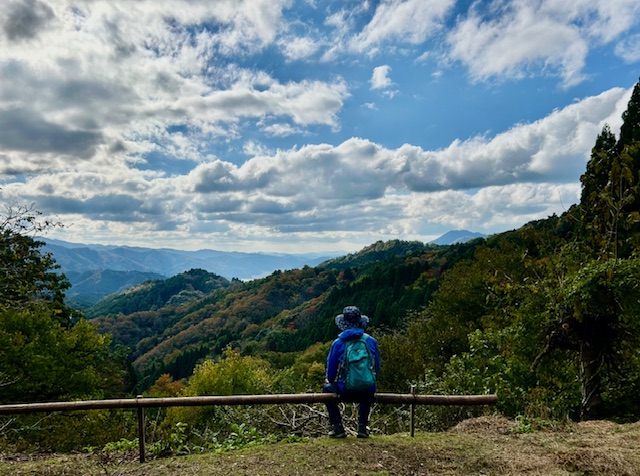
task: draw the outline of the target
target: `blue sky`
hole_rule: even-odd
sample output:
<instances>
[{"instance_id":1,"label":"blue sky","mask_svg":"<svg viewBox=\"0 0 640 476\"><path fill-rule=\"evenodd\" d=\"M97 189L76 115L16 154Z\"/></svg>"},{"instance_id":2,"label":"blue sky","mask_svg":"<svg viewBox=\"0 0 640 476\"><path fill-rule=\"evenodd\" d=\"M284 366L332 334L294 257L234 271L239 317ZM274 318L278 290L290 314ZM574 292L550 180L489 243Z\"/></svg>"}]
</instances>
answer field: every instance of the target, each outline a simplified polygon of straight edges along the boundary
<instances>
[{"instance_id":1,"label":"blue sky","mask_svg":"<svg viewBox=\"0 0 640 476\"><path fill-rule=\"evenodd\" d=\"M579 200L581 175L596 137L607 122L617 134L631 90L640 75L640 3L635 0L530 0L512 1L398 0L376 1L266 0L136 1L8 0L0 13L0 198L4 204L29 204L66 226L49 231L49 237L75 242L175 248L273 252L354 251L378 240L400 239L429 241L454 228L491 234L519 227L529 221L561 213Z\"/></svg>"}]
</instances>

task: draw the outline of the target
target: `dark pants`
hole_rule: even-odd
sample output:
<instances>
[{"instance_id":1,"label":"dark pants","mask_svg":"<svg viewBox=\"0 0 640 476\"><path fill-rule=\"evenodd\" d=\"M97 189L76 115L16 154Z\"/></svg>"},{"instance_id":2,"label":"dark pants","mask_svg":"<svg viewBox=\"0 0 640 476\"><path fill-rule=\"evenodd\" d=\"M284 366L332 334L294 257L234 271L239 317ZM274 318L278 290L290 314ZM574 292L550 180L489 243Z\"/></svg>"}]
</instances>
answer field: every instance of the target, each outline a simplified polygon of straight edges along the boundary
<instances>
[{"instance_id":1,"label":"dark pants","mask_svg":"<svg viewBox=\"0 0 640 476\"><path fill-rule=\"evenodd\" d=\"M358 424L362 426L367 426L374 393L368 392L344 392L340 394L341 400L347 402L354 402L359 403L358 412ZM334 402L328 402L326 405L329 417L329 421L332 426L338 425L342 423L340 411L338 404ZM334 382L329 384L323 384L322 393L337 393L337 386Z\"/></svg>"}]
</instances>

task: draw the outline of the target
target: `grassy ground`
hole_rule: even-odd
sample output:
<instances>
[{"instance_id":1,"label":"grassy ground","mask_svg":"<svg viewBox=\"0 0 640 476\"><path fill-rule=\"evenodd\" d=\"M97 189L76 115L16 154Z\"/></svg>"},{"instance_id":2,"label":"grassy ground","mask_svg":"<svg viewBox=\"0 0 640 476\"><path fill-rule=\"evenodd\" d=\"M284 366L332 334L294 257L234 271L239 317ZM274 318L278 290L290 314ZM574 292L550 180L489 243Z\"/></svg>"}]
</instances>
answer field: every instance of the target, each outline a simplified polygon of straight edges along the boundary
<instances>
[{"instance_id":1,"label":"grassy ground","mask_svg":"<svg viewBox=\"0 0 640 476\"><path fill-rule=\"evenodd\" d=\"M138 455L133 453L103 453L68 455L32 455L0 454L0 475L91 476L215 476L302 475L306 476L425 475L486 475L593 476L597 475L636 476L640 474L640 423L621 425L602 421L533 430L524 425L498 417L483 417L463 422L450 431L441 433L416 433L415 439L403 434L384 436L374 436L365 441L351 437L344 440L331 440L327 438L310 439L299 443L277 444L223 453L213 453L154 459L143 464L137 463Z\"/></svg>"}]
</instances>

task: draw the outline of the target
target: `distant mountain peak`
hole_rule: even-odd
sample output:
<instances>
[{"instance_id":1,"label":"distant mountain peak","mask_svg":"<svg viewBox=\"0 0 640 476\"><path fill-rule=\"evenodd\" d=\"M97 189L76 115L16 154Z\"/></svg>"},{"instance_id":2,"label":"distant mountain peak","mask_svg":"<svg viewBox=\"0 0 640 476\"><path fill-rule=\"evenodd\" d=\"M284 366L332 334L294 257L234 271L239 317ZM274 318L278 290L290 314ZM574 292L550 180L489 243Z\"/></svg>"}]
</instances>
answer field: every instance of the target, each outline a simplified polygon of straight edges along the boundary
<instances>
[{"instance_id":1,"label":"distant mountain peak","mask_svg":"<svg viewBox=\"0 0 640 476\"><path fill-rule=\"evenodd\" d=\"M478 238L485 238L487 235L481 233L468 231L469 230L452 230L447 232L438 238L428 243L440 245L448 245L460 243L464 243L471 240Z\"/></svg>"}]
</instances>

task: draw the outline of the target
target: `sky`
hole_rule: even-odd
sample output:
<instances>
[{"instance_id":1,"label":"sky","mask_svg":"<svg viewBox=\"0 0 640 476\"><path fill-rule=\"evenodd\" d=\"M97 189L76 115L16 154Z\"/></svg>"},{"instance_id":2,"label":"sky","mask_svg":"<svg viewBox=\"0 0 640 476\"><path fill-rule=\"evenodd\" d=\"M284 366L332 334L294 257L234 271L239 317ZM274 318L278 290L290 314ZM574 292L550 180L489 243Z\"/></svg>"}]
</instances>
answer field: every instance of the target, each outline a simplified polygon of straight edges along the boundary
<instances>
[{"instance_id":1,"label":"sky","mask_svg":"<svg viewBox=\"0 0 640 476\"><path fill-rule=\"evenodd\" d=\"M461 229L490 234L518 228L530 221L562 213L579 200L580 179L597 136L606 123L618 135L622 115L640 74L640 3L636 0L383 0L3 0L0 15L0 201L5 207L31 204L46 218L63 223L46 236L76 243L138 246L173 249L300 253L358 250L372 243L394 239L430 241L450 230Z\"/></svg>"}]
</instances>

